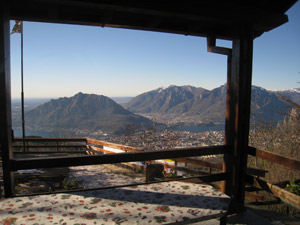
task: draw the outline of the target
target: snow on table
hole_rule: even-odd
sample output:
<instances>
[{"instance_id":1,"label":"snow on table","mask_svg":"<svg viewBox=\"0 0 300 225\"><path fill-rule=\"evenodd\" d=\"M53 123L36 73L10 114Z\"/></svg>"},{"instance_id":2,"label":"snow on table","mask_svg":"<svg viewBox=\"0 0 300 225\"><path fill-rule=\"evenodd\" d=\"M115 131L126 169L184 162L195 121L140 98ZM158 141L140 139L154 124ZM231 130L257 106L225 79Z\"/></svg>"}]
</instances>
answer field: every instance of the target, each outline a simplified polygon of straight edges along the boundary
<instances>
[{"instance_id":1,"label":"snow on table","mask_svg":"<svg viewBox=\"0 0 300 225\"><path fill-rule=\"evenodd\" d=\"M57 194L43 195L31 197L19 197L0 200L0 224L131 224L168 224L177 223L184 224L222 216L226 213L229 202L229 197L216 190L211 185L196 184L172 181L159 183L118 188L65 194Z\"/></svg>"},{"instance_id":2,"label":"snow on table","mask_svg":"<svg viewBox=\"0 0 300 225\"><path fill-rule=\"evenodd\" d=\"M110 186L114 186L130 184L141 183L145 182L145 179L140 177L135 177L137 178L130 177L125 174L119 174L114 171L109 170L106 166L100 165L92 165L90 166L85 166L69 167L70 171L70 177L75 179L78 181L80 181L80 185L85 188L93 188Z\"/></svg>"}]
</instances>

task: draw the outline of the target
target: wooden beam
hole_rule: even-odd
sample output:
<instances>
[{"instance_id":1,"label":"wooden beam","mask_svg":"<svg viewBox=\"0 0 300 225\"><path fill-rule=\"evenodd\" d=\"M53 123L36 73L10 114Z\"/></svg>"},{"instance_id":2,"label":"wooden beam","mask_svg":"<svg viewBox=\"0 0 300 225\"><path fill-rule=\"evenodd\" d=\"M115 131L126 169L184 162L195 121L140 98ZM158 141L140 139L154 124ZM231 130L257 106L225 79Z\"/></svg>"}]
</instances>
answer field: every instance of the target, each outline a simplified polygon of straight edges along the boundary
<instances>
[{"instance_id":1,"label":"wooden beam","mask_svg":"<svg viewBox=\"0 0 300 225\"><path fill-rule=\"evenodd\" d=\"M5 197L12 197L14 194L14 179L12 171L11 173L10 161L13 157L12 144L12 137L11 108L11 98L10 63L10 32L9 7L7 1L1 1L0 6L0 145L2 157L3 178L4 182L4 189Z\"/></svg>"},{"instance_id":2,"label":"wooden beam","mask_svg":"<svg viewBox=\"0 0 300 225\"><path fill-rule=\"evenodd\" d=\"M88 144L89 143L99 145L105 146L118 149L130 152L141 152L142 150L138 148L133 147L119 144L103 141L86 138Z\"/></svg>"},{"instance_id":3,"label":"wooden beam","mask_svg":"<svg viewBox=\"0 0 300 225\"><path fill-rule=\"evenodd\" d=\"M224 157L224 171L229 172L232 176L223 187L223 191L228 195L232 197L232 204L242 207L244 206L245 189L245 181L247 165L247 154L249 130L250 114L251 92L252 66L253 38L253 34L250 28L243 27L245 28L237 28L240 37L233 40L233 46L231 58L231 62L229 61L228 75L227 80L226 112L225 119L225 144L232 150L232 154L226 154Z\"/></svg>"},{"instance_id":4,"label":"wooden beam","mask_svg":"<svg viewBox=\"0 0 300 225\"><path fill-rule=\"evenodd\" d=\"M245 195L246 197L261 201L265 200L264 199L264 196L254 193L252 193L246 192Z\"/></svg>"},{"instance_id":5,"label":"wooden beam","mask_svg":"<svg viewBox=\"0 0 300 225\"><path fill-rule=\"evenodd\" d=\"M112 154L113 152L106 150L105 150L101 148L96 147L94 146L86 145L86 149L88 149L87 152L91 152L99 154L101 151L101 153L105 153Z\"/></svg>"},{"instance_id":6,"label":"wooden beam","mask_svg":"<svg viewBox=\"0 0 300 225\"><path fill-rule=\"evenodd\" d=\"M210 52L220 54L227 55L229 57L231 56L232 50L233 49L222 47L216 46L216 37L212 36L208 36L207 39L207 51Z\"/></svg>"},{"instance_id":7,"label":"wooden beam","mask_svg":"<svg viewBox=\"0 0 300 225\"><path fill-rule=\"evenodd\" d=\"M93 165L100 164L107 164L125 162L147 161L150 160L161 159L176 158L198 156L211 155L224 154L228 152L227 146L213 146L197 148L189 148L172 150L150 151L131 153L121 153L101 155L89 156L63 157L40 158L30 159L15 159L10 161L10 165L13 171L25 169L44 168L66 167L71 166Z\"/></svg>"},{"instance_id":8,"label":"wooden beam","mask_svg":"<svg viewBox=\"0 0 300 225\"><path fill-rule=\"evenodd\" d=\"M183 167L179 167L175 165L170 165L166 163L153 161L146 161L147 163L152 164L160 164L172 169L184 171L193 174L208 174L201 171L198 171L190 169ZM87 149L92 149L90 150L92 153L96 153L99 152L116 154L116 153L98 148L96 147L87 145ZM141 170L144 170L142 166L137 165L129 163L120 163L130 167ZM185 158L180 158L179 160L186 162L187 159L190 163L193 161L189 161L189 159ZM199 160L194 160L193 162L195 163L199 165ZM215 164L218 165L222 168L220 164ZM211 164L205 164L207 166ZM202 162L203 161L200 161L200 165ZM204 163L208 163L206 162L204 161Z\"/></svg>"},{"instance_id":9,"label":"wooden beam","mask_svg":"<svg viewBox=\"0 0 300 225\"><path fill-rule=\"evenodd\" d=\"M252 168L247 168L247 174L252 175L258 176L261 177L265 177L265 175L268 171L262 169Z\"/></svg>"},{"instance_id":10,"label":"wooden beam","mask_svg":"<svg viewBox=\"0 0 300 225\"><path fill-rule=\"evenodd\" d=\"M86 155L86 151L81 151L77 150L79 151L65 150L61 150L63 151L36 151L18 152L14 152L14 155L29 155L40 154L38 155L45 154L53 154L57 153L62 154L60 153L71 154L81 154Z\"/></svg>"},{"instance_id":11,"label":"wooden beam","mask_svg":"<svg viewBox=\"0 0 300 225\"><path fill-rule=\"evenodd\" d=\"M209 167L217 169L222 169L222 163L219 163L202 160L189 158L178 158L177 161L180 161L193 164L202 166L207 167Z\"/></svg>"},{"instance_id":12,"label":"wooden beam","mask_svg":"<svg viewBox=\"0 0 300 225\"><path fill-rule=\"evenodd\" d=\"M283 166L290 169L300 171L300 161L295 159L285 157L278 154L263 150L257 149L253 147L248 147L248 154L249 154L258 158L260 158Z\"/></svg>"},{"instance_id":13,"label":"wooden beam","mask_svg":"<svg viewBox=\"0 0 300 225\"><path fill-rule=\"evenodd\" d=\"M97 1L70 0L66 1L52 0L37 1L33 0L22 1L18 0L10 0L11 15L11 19L60 23L83 24L90 25L115 27L146 30L175 33L188 35L205 36L212 34L221 38L230 39L236 35L233 24L248 24L252 26L257 36L278 26L288 21L287 16L282 13L268 11L258 5L254 7L250 4L246 5L229 2L209 2L201 3L185 4L172 2L172 4L158 3L145 3L141 2L131 3L120 1L109 2L103 1Z\"/></svg>"},{"instance_id":14,"label":"wooden beam","mask_svg":"<svg viewBox=\"0 0 300 225\"><path fill-rule=\"evenodd\" d=\"M253 183L255 187L258 187L273 194L275 196L281 199L285 203L297 208L298 209L300 209L300 196L290 192L286 190L285 189L262 180L257 178L253 177Z\"/></svg>"},{"instance_id":15,"label":"wooden beam","mask_svg":"<svg viewBox=\"0 0 300 225\"><path fill-rule=\"evenodd\" d=\"M28 142L86 142L86 138L26 138L25 141ZM14 138L14 142L21 142L24 140L21 138Z\"/></svg>"},{"instance_id":16,"label":"wooden beam","mask_svg":"<svg viewBox=\"0 0 300 225\"><path fill-rule=\"evenodd\" d=\"M54 148L61 148L59 149L64 148L86 148L86 145L26 145L25 147L27 150L32 148L33 149L39 148L43 149L47 148L45 149ZM13 148L15 149L19 148L23 148L23 146L18 146L14 145Z\"/></svg>"}]
</instances>

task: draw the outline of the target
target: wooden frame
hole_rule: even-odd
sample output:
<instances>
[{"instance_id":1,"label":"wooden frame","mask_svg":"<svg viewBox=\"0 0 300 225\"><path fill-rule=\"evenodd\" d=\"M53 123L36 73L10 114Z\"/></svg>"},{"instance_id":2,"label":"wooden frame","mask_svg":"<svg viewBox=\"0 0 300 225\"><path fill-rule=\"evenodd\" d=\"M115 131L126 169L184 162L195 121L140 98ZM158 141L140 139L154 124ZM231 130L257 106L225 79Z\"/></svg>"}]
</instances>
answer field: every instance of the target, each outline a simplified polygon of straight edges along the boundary
<instances>
[{"instance_id":1,"label":"wooden frame","mask_svg":"<svg viewBox=\"0 0 300 225\"><path fill-rule=\"evenodd\" d=\"M11 169L10 165L10 161L13 157L12 148L12 139L11 132L12 128L11 115L11 107L10 66L10 17L8 7L9 7L6 1L1 1L0 14L0 78L0 138L1 142L0 145L2 157L3 176L5 192L5 196L9 197L14 195L14 178Z\"/></svg>"},{"instance_id":2,"label":"wooden frame","mask_svg":"<svg viewBox=\"0 0 300 225\"><path fill-rule=\"evenodd\" d=\"M165 158L172 158L216 154L224 154L224 160L223 171L230 176L223 185L223 191L231 197L233 205L242 210L244 204L246 167L248 151L248 142L250 111L252 67L253 38L286 22L288 17L284 14L297 0L282 1L276 4L270 0L259 2L241 4L234 1L210 1L200 2L195 5L190 2L168 5L161 3L146 4L142 2L136 3L129 3L122 1L116 1L112 4L108 4L104 1L78 0L59 1L55 0L26 1L16 0L2 0L1 4L0 29L0 117L1 151L3 163L3 169L5 196L10 197L14 196L13 185L13 171L20 169L28 169L42 167L50 167L138 161ZM175 33L209 37L208 46L209 51L228 55L227 94L226 103L225 146L213 147L194 149L149 152L80 157L41 159L17 160L13 159L12 155L10 81L10 19L91 25L117 27ZM233 41L232 49L219 48L215 46L215 37Z\"/></svg>"},{"instance_id":3,"label":"wooden frame","mask_svg":"<svg viewBox=\"0 0 300 225\"><path fill-rule=\"evenodd\" d=\"M11 171L39 168L65 167L72 166L90 165L101 164L105 164L125 162L131 162L152 160L159 159L176 158L196 156L210 155L215 154L224 154L229 152L227 146L214 146L212 147L207 147L170 150L152 151L139 152L131 153L121 153L101 155L87 156L65 157L53 157L45 159L46 158L24 159L13 159L9 160L9 163Z\"/></svg>"}]
</instances>

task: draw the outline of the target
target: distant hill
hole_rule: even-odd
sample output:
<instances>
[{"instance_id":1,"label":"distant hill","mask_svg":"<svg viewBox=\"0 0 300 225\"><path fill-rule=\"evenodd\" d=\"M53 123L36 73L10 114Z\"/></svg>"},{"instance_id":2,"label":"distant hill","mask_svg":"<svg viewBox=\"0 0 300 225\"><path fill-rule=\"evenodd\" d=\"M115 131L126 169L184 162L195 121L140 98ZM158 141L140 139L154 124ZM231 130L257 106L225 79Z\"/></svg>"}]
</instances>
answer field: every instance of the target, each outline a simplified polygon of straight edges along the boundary
<instances>
[{"instance_id":1,"label":"distant hill","mask_svg":"<svg viewBox=\"0 0 300 225\"><path fill-rule=\"evenodd\" d=\"M300 104L300 88L296 88L291 90L278 91L274 92L278 95L282 95L288 98L292 101L298 104Z\"/></svg>"},{"instance_id":2,"label":"distant hill","mask_svg":"<svg viewBox=\"0 0 300 225\"><path fill-rule=\"evenodd\" d=\"M53 132L57 129L69 129L75 131L79 130L87 133L101 131L110 134L117 134L123 132L126 126L134 124L136 128L152 126L152 121L140 115L136 115L135 113L143 114L148 117L164 123L170 123L179 125L181 127L198 125L201 124L206 126L216 124L224 124L225 112L226 88L225 84L212 90L190 86L176 86L172 85L167 88L160 88L144 93L133 98L123 107L111 99L101 95L87 94L79 93L72 97L68 98L60 98L55 100L51 100L35 108L25 112L26 129L30 130L47 131ZM273 92L253 85L252 90L251 115L252 122L256 122L261 121L278 123L291 108L280 96L286 96L296 103L300 104L300 94L299 90L292 90ZM13 125L14 129L19 129L21 125L19 108L18 104L17 107L13 107ZM125 102L131 98L121 98Z\"/></svg>"},{"instance_id":3,"label":"distant hill","mask_svg":"<svg viewBox=\"0 0 300 225\"><path fill-rule=\"evenodd\" d=\"M124 131L125 126L129 124L133 124L137 127L148 126L152 124L151 120L133 113L127 110L109 98L102 95L88 94L79 93L74 96L69 98L60 98L56 100L51 100L25 113L26 123L26 127L32 130L48 130L60 128L67 129L83 129L93 131L101 130L104 132L111 134L115 134Z\"/></svg>"},{"instance_id":4,"label":"distant hill","mask_svg":"<svg viewBox=\"0 0 300 225\"><path fill-rule=\"evenodd\" d=\"M252 86L251 112L251 118L256 120L257 121L262 120L260 121L268 122L272 121L276 123L283 119L284 117L291 109L290 105L284 101L280 97L276 92L269 91L263 88L255 86Z\"/></svg>"},{"instance_id":5,"label":"distant hill","mask_svg":"<svg viewBox=\"0 0 300 225\"><path fill-rule=\"evenodd\" d=\"M171 112L183 113L189 111L190 106L185 104L190 100L194 100L195 96L201 96L207 92L209 92L206 89L193 87L194 86L176 86L172 85L167 88L159 88L155 90L141 94L131 100L125 107L129 110L133 112L140 113L173 113ZM181 104L185 105L181 107L177 107Z\"/></svg>"},{"instance_id":6,"label":"distant hill","mask_svg":"<svg viewBox=\"0 0 300 225\"><path fill-rule=\"evenodd\" d=\"M203 88L198 88L191 86L171 86L167 88L161 88L141 94L134 98L126 105L126 109L136 113L140 113L177 114L183 117L187 116L188 117L194 116L199 118L206 123L210 122L215 123L224 123L225 113L226 91L226 86L223 85L210 91ZM283 118L285 113L288 111L288 104L278 97L276 93L271 92L259 87L253 86L252 89L252 101L251 106L252 114L252 118L257 121L262 120L266 122L272 121L277 122Z\"/></svg>"}]
</instances>

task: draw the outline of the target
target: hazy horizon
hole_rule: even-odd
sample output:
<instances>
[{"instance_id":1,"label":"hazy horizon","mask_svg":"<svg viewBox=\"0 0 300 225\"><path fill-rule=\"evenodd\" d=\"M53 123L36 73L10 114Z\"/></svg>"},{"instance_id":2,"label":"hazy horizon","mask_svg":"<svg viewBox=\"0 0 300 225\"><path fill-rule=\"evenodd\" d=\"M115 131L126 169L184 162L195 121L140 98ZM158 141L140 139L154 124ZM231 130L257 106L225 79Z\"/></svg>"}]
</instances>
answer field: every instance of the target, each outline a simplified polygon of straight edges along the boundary
<instances>
[{"instance_id":1,"label":"hazy horizon","mask_svg":"<svg viewBox=\"0 0 300 225\"><path fill-rule=\"evenodd\" d=\"M104 94L90 93L86 93L82 91L77 92L69 96L57 96L39 97L26 97L26 95L25 94L25 99L33 99L31 100L38 99L43 100L43 99L47 100L61 98L67 97L68 98L73 96L81 92L81 93L86 94L91 94L102 95ZM128 98L133 98L141 94L155 90L161 88L167 88L171 86L180 86L178 87L187 86L192 86L194 85L170 85L167 87L158 87L154 89L145 91L137 95L131 96L106 96L108 97L113 99L114 98L123 98L121 99ZM297 89L295 88L290 89L272 90L268 89L260 86L254 85L251 86L256 86L262 88L263 88L269 91L275 91L273 92L280 91L285 91ZM210 89L203 87L199 87L193 86L197 88L203 88L210 91L216 88L219 88L220 86ZM22 98L20 97L13 97L10 99L15 100L19 100ZM105 96L107 95L103 95Z\"/></svg>"}]
</instances>

